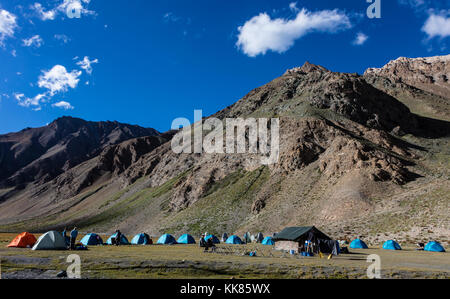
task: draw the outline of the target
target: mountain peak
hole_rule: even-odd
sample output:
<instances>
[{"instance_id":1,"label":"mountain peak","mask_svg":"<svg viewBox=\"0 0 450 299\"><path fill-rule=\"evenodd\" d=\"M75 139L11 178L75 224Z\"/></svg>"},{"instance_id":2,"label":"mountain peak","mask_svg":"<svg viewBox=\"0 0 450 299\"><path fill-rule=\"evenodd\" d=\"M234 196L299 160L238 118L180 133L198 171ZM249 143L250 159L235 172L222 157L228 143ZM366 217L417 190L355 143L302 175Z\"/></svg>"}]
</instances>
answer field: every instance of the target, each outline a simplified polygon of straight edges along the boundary
<instances>
[{"instance_id":1,"label":"mountain peak","mask_svg":"<svg viewBox=\"0 0 450 299\"><path fill-rule=\"evenodd\" d=\"M297 67L287 70L285 74L283 75L289 75L297 73L301 73L320 72L330 72L329 70L322 66L310 63L311 62L307 61L301 67Z\"/></svg>"}]
</instances>

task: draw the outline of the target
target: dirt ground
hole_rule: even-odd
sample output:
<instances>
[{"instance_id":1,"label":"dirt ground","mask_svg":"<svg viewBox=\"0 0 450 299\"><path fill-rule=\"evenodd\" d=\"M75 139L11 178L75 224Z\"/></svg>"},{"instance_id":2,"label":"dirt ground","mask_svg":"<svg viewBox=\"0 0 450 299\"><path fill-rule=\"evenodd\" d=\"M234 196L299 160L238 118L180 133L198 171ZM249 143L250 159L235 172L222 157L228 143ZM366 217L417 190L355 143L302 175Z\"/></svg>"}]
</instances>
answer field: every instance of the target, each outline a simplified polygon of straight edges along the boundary
<instances>
[{"instance_id":1,"label":"dirt ground","mask_svg":"<svg viewBox=\"0 0 450 299\"><path fill-rule=\"evenodd\" d=\"M218 245L215 253L206 253L196 245L181 245L119 246L90 246L88 251L34 251L27 249L6 248L6 245L14 238L14 234L0 234L1 279L10 279L34 278L41 279L55 279L57 273L68 268L67 256L74 253L81 257L81 276L86 279L93 278L244 278L289 278L293 279L304 278L367 278L367 269L370 263L366 261L369 254L378 254L381 261L381 278L450 278L450 257L448 253L436 253L419 251L409 248L399 251L392 251L375 248L364 250L351 250L351 254L342 254L331 259L315 257L300 257L273 250L272 246L266 246L258 244L238 245ZM256 258L244 254L251 251L256 251Z\"/></svg>"}]
</instances>

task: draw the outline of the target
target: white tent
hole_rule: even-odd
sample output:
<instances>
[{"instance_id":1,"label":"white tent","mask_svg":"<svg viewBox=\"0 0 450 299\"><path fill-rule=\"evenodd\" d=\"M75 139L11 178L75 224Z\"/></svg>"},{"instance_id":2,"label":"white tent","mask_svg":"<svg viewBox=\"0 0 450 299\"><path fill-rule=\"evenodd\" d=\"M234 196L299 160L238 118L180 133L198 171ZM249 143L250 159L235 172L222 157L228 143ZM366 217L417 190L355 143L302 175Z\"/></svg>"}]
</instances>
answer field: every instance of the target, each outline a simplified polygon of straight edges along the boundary
<instances>
[{"instance_id":1,"label":"white tent","mask_svg":"<svg viewBox=\"0 0 450 299\"><path fill-rule=\"evenodd\" d=\"M51 231L46 233L39 237L39 238L33 247L32 250L62 250L67 249L66 243L64 238L60 232L55 231Z\"/></svg>"}]
</instances>

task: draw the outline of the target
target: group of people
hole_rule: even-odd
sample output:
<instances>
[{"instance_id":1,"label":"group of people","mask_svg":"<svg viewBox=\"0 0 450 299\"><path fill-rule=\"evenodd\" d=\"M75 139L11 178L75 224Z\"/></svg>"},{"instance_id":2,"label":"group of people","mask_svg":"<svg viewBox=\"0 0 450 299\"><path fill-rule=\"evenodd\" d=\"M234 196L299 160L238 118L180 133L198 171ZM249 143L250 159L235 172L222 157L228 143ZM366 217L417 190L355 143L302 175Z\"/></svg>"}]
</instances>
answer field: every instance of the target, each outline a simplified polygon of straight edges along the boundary
<instances>
[{"instance_id":1,"label":"group of people","mask_svg":"<svg viewBox=\"0 0 450 299\"><path fill-rule=\"evenodd\" d=\"M67 228L64 228L63 232L62 233L63 236L67 246L68 246L70 250L74 250L75 249L75 245L78 234L78 231L76 227L74 227L70 233L69 237L68 235L67 237Z\"/></svg>"},{"instance_id":2,"label":"group of people","mask_svg":"<svg viewBox=\"0 0 450 299\"><path fill-rule=\"evenodd\" d=\"M200 239L199 242L199 246L203 248L205 252L209 250L210 247L211 249L211 251L214 252L216 247L213 241L213 238L211 237L206 240L205 239L207 236L206 232L205 234L202 234Z\"/></svg>"}]
</instances>

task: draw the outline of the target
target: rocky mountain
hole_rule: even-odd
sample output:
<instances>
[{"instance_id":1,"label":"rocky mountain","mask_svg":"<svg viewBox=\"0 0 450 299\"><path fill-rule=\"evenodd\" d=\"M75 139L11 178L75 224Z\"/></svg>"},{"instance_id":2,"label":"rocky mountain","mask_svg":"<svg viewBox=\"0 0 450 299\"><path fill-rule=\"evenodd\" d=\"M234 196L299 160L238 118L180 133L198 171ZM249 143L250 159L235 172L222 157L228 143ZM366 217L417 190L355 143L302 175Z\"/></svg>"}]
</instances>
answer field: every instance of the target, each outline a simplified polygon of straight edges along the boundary
<instances>
[{"instance_id":1,"label":"rocky mountain","mask_svg":"<svg viewBox=\"0 0 450 299\"><path fill-rule=\"evenodd\" d=\"M445 98L450 99L450 88L449 84L450 76L450 55L445 56L441 56L421 58L411 58L401 57L388 63L388 64L381 68L369 68L365 73L366 76L376 75L392 79L392 81L404 83L417 88L440 96Z\"/></svg>"},{"instance_id":2,"label":"rocky mountain","mask_svg":"<svg viewBox=\"0 0 450 299\"><path fill-rule=\"evenodd\" d=\"M39 181L45 182L53 179L62 173L83 162L98 155L107 146L120 143L126 140L143 136L155 136L160 134L155 130L113 122L90 122L70 117L62 117L48 125L40 128L28 128L16 133L12 133L0 136L0 185L6 187L17 186L23 186L28 183Z\"/></svg>"},{"instance_id":3,"label":"rocky mountain","mask_svg":"<svg viewBox=\"0 0 450 299\"><path fill-rule=\"evenodd\" d=\"M254 90L234 104L211 116L226 122L228 118L278 118L280 123L280 146L278 163L262 166L260 154L177 154L170 147L175 131L132 139L112 145L105 145L102 150L51 178L36 183L10 184L0 189L0 230L43 230L72 225L99 232L109 232L119 228L126 233L145 231L152 234L189 232L194 234L206 231L218 234L251 231L275 232L287 225L316 225L338 238L361 236L374 243L393 235L398 240L413 242L424 233L445 243L450 235L447 209L450 191L450 124L445 117L449 112L447 99L429 86L425 89L407 79L415 76L402 74L402 79L390 76L390 72L371 70L362 75L333 72L317 65L306 63L301 67L290 69L280 77ZM431 74L440 70L440 59L422 59L432 65L421 72ZM413 109L430 106L442 108L438 113ZM443 90L447 85L439 80L439 87L435 90ZM410 70L415 71L420 68L411 64Z\"/></svg>"},{"instance_id":4,"label":"rocky mountain","mask_svg":"<svg viewBox=\"0 0 450 299\"><path fill-rule=\"evenodd\" d=\"M408 58L402 57L392 61L381 68L370 68L365 72L364 76L366 80L378 88L402 101L410 107L413 112L427 116L448 120L450 120L450 116L448 113L450 106L450 55L442 56L420 58Z\"/></svg>"}]
</instances>

